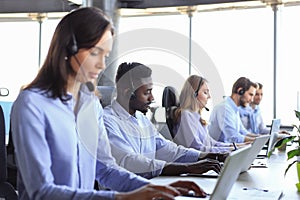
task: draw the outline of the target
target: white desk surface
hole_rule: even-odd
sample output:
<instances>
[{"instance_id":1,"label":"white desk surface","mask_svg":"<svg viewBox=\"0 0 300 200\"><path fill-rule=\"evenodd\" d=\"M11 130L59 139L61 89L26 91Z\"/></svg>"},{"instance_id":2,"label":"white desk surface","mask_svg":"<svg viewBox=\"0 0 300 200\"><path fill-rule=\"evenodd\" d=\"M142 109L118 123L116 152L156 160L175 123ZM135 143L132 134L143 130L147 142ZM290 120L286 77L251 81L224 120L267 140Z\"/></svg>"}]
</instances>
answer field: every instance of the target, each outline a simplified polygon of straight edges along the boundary
<instances>
[{"instance_id":1,"label":"white desk surface","mask_svg":"<svg viewBox=\"0 0 300 200\"><path fill-rule=\"evenodd\" d=\"M278 194L282 191L284 195L280 199L289 200L295 200L300 199L300 192L297 192L297 189L295 185L298 182L296 166L295 164L290 168L285 178L284 173L288 163L286 160L286 152L280 152L276 149L271 158L267 159L268 168L252 168L246 172L239 175L239 177L233 186L229 195L228 199L249 199L277 199L272 195ZM151 179L151 182L157 184L167 184L173 182L177 180L190 180L195 182L208 193L212 193L212 192L217 180L216 178L189 177L171 176L162 176ZM179 197L178 199L196 199L191 197ZM267 189L269 192L259 191L262 189ZM243 190L244 187L250 188L247 191ZM257 190L252 188L259 188Z\"/></svg>"}]
</instances>

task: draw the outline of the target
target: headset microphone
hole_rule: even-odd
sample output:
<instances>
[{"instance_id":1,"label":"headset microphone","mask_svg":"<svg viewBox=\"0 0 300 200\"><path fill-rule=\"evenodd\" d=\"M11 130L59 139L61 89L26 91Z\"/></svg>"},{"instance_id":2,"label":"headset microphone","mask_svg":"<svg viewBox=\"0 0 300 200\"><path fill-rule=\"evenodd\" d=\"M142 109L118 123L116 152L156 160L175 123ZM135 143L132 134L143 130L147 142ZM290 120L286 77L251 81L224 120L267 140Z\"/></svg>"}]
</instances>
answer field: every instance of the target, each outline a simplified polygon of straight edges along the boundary
<instances>
[{"instance_id":1,"label":"headset microphone","mask_svg":"<svg viewBox=\"0 0 300 200\"><path fill-rule=\"evenodd\" d=\"M206 111L208 111L210 110L205 106L204 107Z\"/></svg>"},{"instance_id":2,"label":"headset microphone","mask_svg":"<svg viewBox=\"0 0 300 200\"><path fill-rule=\"evenodd\" d=\"M199 102L203 105L205 110L208 111L210 110L203 104L205 103L203 103L199 100L197 98L198 102Z\"/></svg>"},{"instance_id":3,"label":"headset microphone","mask_svg":"<svg viewBox=\"0 0 300 200\"><path fill-rule=\"evenodd\" d=\"M206 107L204 103L203 103L199 100L198 99L198 98L195 99L203 106L206 111L208 111L210 110Z\"/></svg>"},{"instance_id":4,"label":"headset microphone","mask_svg":"<svg viewBox=\"0 0 300 200\"><path fill-rule=\"evenodd\" d=\"M85 83L85 84L89 90L91 92L92 92L96 89L95 88L92 82L89 81Z\"/></svg>"},{"instance_id":5,"label":"headset microphone","mask_svg":"<svg viewBox=\"0 0 300 200\"><path fill-rule=\"evenodd\" d=\"M203 79L204 78L200 77L199 83L196 90L195 89L194 96L198 101L199 102L203 105L206 111L210 111L209 110L201 101L197 99L198 93L200 89L201 85L203 81Z\"/></svg>"},{"instance_id":6,"label":"headset microphone","mask_svg":"<svg viewBox=\"0 0 300 200\"><path fill-rule=\"evenodd\" d=\"M93 92L95 90L95 86L94 85L91 81L87 81L86 83L85 81L85 84L90 92ZM79 66L80 68L81 71L82 69L83 74L85 79L87 79L86 75L82 68L81 67L81 65L76 55L73 55L76 62Z\"/></svg>"}]
</instances>

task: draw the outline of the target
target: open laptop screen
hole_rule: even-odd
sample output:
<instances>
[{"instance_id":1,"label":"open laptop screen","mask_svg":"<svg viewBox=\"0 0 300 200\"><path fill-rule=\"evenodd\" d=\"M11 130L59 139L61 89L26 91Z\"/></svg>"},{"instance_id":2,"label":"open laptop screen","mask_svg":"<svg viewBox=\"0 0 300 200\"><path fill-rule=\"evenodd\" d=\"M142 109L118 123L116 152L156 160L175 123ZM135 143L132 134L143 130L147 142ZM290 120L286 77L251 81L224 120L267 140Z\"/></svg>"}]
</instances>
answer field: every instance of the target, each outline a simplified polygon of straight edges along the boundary
<instances>
[{"instance_id":1,"label":"open laptop screen","mask_svg":"<svg viewBox=\"0 0 300 200\"><path fill-rule=\"evenodd\" d=\"M268 142L267 142L265 147L261 151L258 155L258 157L267 157L269 151L270 152L274 146L274 145L276 141L277 136L276 138L276 136L280 130L281 120L279 119L273 119L271 124L270 133L269 132L270 138Z\"/></svg>"}]
</instances>

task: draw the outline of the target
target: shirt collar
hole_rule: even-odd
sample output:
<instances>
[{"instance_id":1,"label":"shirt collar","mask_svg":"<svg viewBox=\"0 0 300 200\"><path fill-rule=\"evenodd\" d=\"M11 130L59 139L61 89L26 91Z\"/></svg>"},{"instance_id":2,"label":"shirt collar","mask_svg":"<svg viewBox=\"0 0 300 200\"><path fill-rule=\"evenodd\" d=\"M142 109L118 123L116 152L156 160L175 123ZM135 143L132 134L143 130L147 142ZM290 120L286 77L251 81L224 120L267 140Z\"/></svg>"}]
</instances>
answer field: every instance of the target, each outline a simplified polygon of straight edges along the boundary
<instances>
[{"instance_id":1,"label":"shirt collar","mask_svg":"<svg viewBox=\"0 0 300 200\"><path fill-rule=\"evenodd\" d=\"M232 109L236 112L237 112L239 108L238 107L230 96L228 97L226 97L226 101Z\"/></svg>"},{"instance_id":2,"label":"shirt collar","mask_svg":"<svg viewBox=\"0 0 300 200\"><path fill-rule=\"evenodd\" d=\"M200 120L201 116L199 112L193 111L189 111L194 117Z\"/></svg>"},{"instance_id":3,"label":"shirt collar","mask_svg":"<svg viewBox=\"0 0 300 200\"><path fill-rule=\"evenodd\" d=\"M259 106L257 105L255 105L254 110L253 108L254 112L258 112L259 110Z\"/></svg>"},{"instance_id":4,"label":"shirt collar","mask_svg":"<svg viewBox=\"0 0 300 200\"><path fill-rule=\"evenodd\" d=\"M122 119L126 120L130 118L131 117L133 117L118 103L115 99L112 101L112 105L111 103L113 113L117 116L122 120Z\"/></svg>"}]
</instances>

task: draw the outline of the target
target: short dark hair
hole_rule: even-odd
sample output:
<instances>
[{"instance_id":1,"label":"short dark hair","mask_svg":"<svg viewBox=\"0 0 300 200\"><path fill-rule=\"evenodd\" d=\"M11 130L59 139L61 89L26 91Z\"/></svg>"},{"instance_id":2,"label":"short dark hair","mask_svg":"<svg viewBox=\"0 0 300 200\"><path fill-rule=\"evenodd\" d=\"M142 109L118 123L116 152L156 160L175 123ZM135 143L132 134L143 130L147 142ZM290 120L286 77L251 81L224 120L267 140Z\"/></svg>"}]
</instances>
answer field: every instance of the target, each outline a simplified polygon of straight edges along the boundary
<instances>
[{"instance_id":1,"label":"short dark hair","mask_svg":"<svg viewBox=\"0 0 300 200\"><path fill-rule=\"evenodd\" d=\"M238 89L241 88L245 91L250 90L248 89L252 86L256 88L257 87L256 83L253 82L249 79L245 77L240 77L233 85L232 90L232 94L237 93L238 93Z\"/></svg>"},{"instance_id":2,"label":"short dark hair","mask_svg":"<svg viewBox=\"0 0 300 200\"><path fill-rule=\"evenodd\" d=\"M129 62L125 62L120 64L117 71L115 80L116 82L117 87L119 86L128 87L132 87L132 89L136 89L139 87L134 87L134 83L138 80L142 80L140 79L145 78L151 77L152 71L149 67L143 64L136 62L127 63Z\"/></svg>"}]
</instances>

